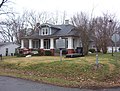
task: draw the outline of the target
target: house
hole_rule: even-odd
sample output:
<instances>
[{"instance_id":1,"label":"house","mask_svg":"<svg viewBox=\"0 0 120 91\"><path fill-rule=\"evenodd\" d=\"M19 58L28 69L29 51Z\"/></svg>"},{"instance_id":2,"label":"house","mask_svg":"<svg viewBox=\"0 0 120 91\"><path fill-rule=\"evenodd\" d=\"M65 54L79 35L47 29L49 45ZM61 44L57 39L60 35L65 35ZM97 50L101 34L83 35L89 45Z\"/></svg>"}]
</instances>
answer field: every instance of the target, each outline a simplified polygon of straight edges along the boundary
<instances>
[{"instance_id":1,"label":"house","mask_svg":"<svg viewBox=\"0 0 120 91\"><path fill-rule=\"evenodd\" d=\"M19 46L18 44L11 42L0 42L0 54L2 54L2 56L13 56L15 53L16 48L20 47Z\"/></svg>"},{"instance_id":2,"label":"house","mask_svg":"<svg viewBox=\"0 0 120 91\"><path fill-rule=\"evenodd\" d=\"M81 42L75 30L75 26L71 25L67 19L65 22L65 24L58 25L54 25L47 23L39 25L41 24L37 23L37 24L33 34L28 36L22 37L21 40L21 49L27 48L31 50L32 49L40 49L41 51L50 50L52 54L53 55L54 55L56 48L57 50L56 44L56 40L60 38L61 37L63 39L65 39L65 49L67 49L68 54L74 53L76 48L79 47L81 47Z\"/></svg>"}]
</instances>

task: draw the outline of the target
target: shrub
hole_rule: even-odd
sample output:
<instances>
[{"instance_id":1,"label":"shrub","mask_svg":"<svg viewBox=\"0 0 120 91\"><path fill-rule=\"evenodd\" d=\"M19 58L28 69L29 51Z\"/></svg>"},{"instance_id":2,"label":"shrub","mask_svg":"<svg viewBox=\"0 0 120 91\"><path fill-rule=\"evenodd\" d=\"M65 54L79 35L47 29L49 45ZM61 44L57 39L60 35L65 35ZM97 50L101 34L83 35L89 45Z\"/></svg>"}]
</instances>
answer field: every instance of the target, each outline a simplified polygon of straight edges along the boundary
<instances>
[{"instance_id":1,"label":"shrub","mask_svg":"<svg viewBox=\"0 0 120 91\"><path fill-rule=\"evenodd\" d=\"M63 49L62 52L63 55L66 55L67 54L67 50L65 49Z\"/></svg>"},{"instance_id":2,"label":"shrub","mask_svg":"<svg viewBox=\"0 0 120 91\"><path fill-rule=\"evenodd\" d=\"M44 52L40 50L38 50L38 54L39 56L43 56L44 54Z\"/></svg>"},{"instance_id":3,"label":"shrub","mask_svg":"<svg viewBox=\"0 0 120 91\"><path fill-rule=\"evenodd\" d=\"M89 52L94 53L95 53L95 49L89 49Z\"/></svg>"},{"instance_id":4,"label":"shrub","mask_svg":"<svg viewBox=\"0 0 120 91\"><path fill-rule=\"evenodd\" d=\"M51 56L52 54L50 50L46 50L45 52L44 50L44 55L47 56Z\"/></svg>"},{"instance_id":5,"label":"shrub","mask_svg":"<svg viewBox=\"0 0 120 91\"><path fill-rule=\"evenodd\" d=\"M23 54L18 54L15 56L20 57L25 57L27 55Z\"/></svg>"},{"instance_id":6,"label":"shrub","mask_svg":"<svg viewBox=\"0 0 120 91\"><path fill-rule=\"evenodd\" d=\"M65 55L67 54L67 49L62 49L62 54ZM60 49L56 49L55 52L55 53L59 53L60 55Z\"/></svg>"}]
</instances>

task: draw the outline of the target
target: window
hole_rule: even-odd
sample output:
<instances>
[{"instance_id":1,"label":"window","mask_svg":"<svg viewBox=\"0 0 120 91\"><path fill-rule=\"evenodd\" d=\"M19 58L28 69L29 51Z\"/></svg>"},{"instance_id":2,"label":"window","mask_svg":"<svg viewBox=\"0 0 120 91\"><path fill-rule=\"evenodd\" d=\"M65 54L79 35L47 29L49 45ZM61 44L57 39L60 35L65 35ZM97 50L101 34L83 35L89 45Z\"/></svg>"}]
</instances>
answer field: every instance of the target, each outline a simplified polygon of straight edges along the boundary
<instances>
[{"instance_id":1,"label":"window","mask_svg":"<svg viewBox=\"0 0 120 91\"><path fill-rule=\"evenodd\" d=\"M50 49L50 39L45 39L44 42L44 48L46 49Z\"/></svg>"},{"instance_id":2,"label":"window","mask_svg":"<svg viewBox=\"0 0 120 91\"><path fill-rule=\"evenodd\" d=\"M6 48L6 56L8 56L8 48Z\"/></svg>"},{"instance_id":3,"label":"window","mask_svg":"<svg viewBox=\"0 0 120 91\"><path fill-rule=\"evenodd\" d=\"M73 39L73 48L75 48L75 39Z\"/></svg>"},{"instance_id":4,"label":"window","mask_svg":"<svg viewBox=\"0 0 120 91\"><path fill-rule=\"evenodd\" d=\"M33 48L39 48L39 40L33 40Z\"/></svg>"},{"instance_id":5,"label":"window","mask_svg":"<svg viewBox=\"0 0 120 91\"><path fill-rule=\"evenodd\" d=\"M46 31L46 36L48 33L48 29L46 29L45 33Z\"/></svg>"},{"instance_id":6,"label":"window","mask_svg":"<svg viewBox=\"0 0 120 91\"><path fill-rule=\"evenodd\" d=\"M49 35L49 28L42 28L41 35Z\"/></svg>"},{"instance_id":7,"label":"window","mask_svg":"<svg viewBox=\"0 0 120 91\"><path fill-rule=\"evenodd\" d=\"M65 39L65 48L68 48L68 39Z\"/></svg>"},{"instance_id":8,"label":"window","mask_svg":"<svg viewBox=\"0 0 120 91\"><path fill-rule=\"evenodd\" d=\"M44 28L42 31L43 36L45 33L44 32Z\"/></svg>"}]
</instances>

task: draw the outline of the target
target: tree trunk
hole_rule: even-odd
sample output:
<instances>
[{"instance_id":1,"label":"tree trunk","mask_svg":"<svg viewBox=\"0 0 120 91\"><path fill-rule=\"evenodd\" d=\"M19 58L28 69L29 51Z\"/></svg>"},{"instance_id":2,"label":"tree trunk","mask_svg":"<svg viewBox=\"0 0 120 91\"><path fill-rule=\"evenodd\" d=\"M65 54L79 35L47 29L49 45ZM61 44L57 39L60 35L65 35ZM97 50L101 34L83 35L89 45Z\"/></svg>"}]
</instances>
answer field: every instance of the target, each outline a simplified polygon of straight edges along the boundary
<instances>
[{"instance_id":1,"label":"tree trunk","mask_svg":"<svg viewBox=\"0 0 120 91\"><path fill-rule=\"evenodd\" d=\"M104 54L108 53L107 52L107 46L105 44L102 48L103 55Z\"/></svg>"}]
</instances>

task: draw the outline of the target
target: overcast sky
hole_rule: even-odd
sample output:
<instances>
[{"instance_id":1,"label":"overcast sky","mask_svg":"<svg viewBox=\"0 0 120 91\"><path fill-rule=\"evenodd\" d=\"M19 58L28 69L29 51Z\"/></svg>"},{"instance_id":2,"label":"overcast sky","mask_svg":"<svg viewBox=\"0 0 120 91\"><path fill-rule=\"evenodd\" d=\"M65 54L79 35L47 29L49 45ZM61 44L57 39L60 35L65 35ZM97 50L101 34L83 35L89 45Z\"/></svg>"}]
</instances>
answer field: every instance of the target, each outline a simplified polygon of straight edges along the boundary
<instances>
[{"instance_id":1,"label":"overcast sky","mask_svg":"<svg viewBox=\"0 0 120 91\"><path fill-rule=\"evenodd\" d=\"M67 19L68 19L73 16L73 15L82 11L82 12L86 12L90 15L93 9L93 15L96 16L100 16L104 13L106 13L115 14L118 19L120 20L120 0L9 0L15 3L11 5L14 9L17 12L21 14L23 11L28 10L34 10L38 12L42 12L47 11L45 12L53 13L57 11L58 12L62 14L63 14L64 11L66 11Z\"/></svg>"},{"instance_id":2,"label":"overcast sky","mask_svg":"<svg viewBox=\"0 0 120 91\"><path fill-rule=\"evenodd\" d=\"M29 10L35 10L39 12L47 11L49 12L53 12L57 11L62 12L66 11L67 13L68 18L70 16L71 16L76 13L79 12L83 11L84 12L88 12L89 14L91 13L93 8L94 8L93 14L96 16L102 15L103 12L107 12L109 13L116 14L117 18L118 17L120 16L120 0L13 0L14 4L15 2L14 8L15 6L16 11L20 12L26 9Z\"/></svg>"}]
</instances>

